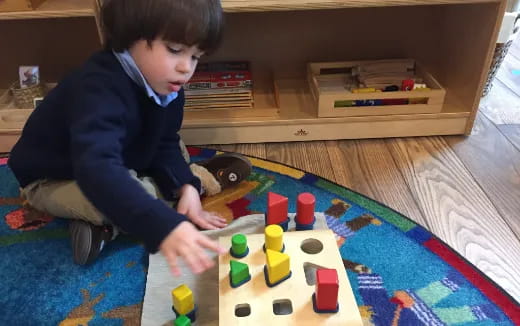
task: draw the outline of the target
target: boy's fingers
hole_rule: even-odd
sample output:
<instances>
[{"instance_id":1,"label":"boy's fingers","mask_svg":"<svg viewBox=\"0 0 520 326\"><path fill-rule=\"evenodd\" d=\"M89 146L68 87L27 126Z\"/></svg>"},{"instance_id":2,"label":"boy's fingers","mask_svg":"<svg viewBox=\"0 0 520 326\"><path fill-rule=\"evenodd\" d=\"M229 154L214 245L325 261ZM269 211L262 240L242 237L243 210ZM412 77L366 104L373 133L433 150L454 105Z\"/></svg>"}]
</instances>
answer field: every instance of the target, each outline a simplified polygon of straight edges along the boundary
<instances>
[{"instance_id":1,"label":"boy's fingers","mask_svg":"<svg viewBox=\"0 0 520 326\"><path fill-rule=\"evenodd\" d=\"M222 216L217 212L212 212L214 211L210 212L209 213L213 216L214 216L218 218L222 218Z\"/></svg>"},{"instance_id":2,"label":"boy's fingers","mask_svg":"<svg viewBox=\"0 0 520 326\"><path fill-rule=\"evenodd\" d=\"M170 267L171 271L174 276L179 277L181 274L180 270L177 265L177 258L175 254L168 253L166 256L167 261Z\"/></svg>"},{"instance_id":3,"label":"boy's fingers","mask_svg":"<svg viewBox=\"0 0 520 326\"><path fill-rule=\"evenodd\" d=\"M216 214L212 214L214 213L210 214L210 219L213 221L225 222L223 223L227 222L227 220Z\"/></svg>"},{"instance_id":4,"label":"boy's fingers","mask_svg":"<svg viewBox=\"0 0 520 326\"><path fill-rule=\"evenodd\" d=\"M209 230L215 229L217 228L208 221L199 217L193 221L200 227L206 229L211 229Z\"/></svg>"},{"instance_id":5,"label":"boy's fingers","mask_svg":"<svg viewBox=\"0 0 520 326\"><path fill-rule=\"evenodd\" d=\"M214 229L220 229L226 227L224 226L228 226L226 224L219 222L213 222L212 224L214 227Z\"/></svg>"},{"instance_id":6,"label":"boy's fingers","mask_svg":"<svg viewBox=\"0 0 520 326\"><path fill-rule=\"evenodd\" d=\"M204 269L207 269L213 266L214 264L213 260L202 250L198 250L197 252L199 261L202 266L204 266Z\"/></svg>"},{"instance_id":7,"label":"boy's fingers","mask_svg":"<svg viewBox=\"0 0 520 326\"><path fill-rule=\"evenodd\" d=\"M204 250L204 249L199 243L195 242L196 243L193 243L190 250L189 251L191 256L202 269L201 272L213 266L214 264L212 260L207 254Z\"/></svg>"},{"instance_id":8,"label":"boy's fingers","mask_svg":"<svg viewBox=\"0 0 520 326\"><path fill-rule=\"evenodd\" d=\"M199 243L204 247L215 252L220 254L224 254L227 250L219 245L218 242L216 242L204 236L199 239Z\"/></svg>"},{"instance_id":9,"label":"boy's fingers","mask_svg":"<svg viewBox=\"0 0 520 326\"><path fill-rule=\"evenodd\" d=\"M190 250L184 254L183 257L186 261L190 268L195 274L199 274L200 273L204 270L203 266L200 262L200 260L197 254Z\"/></svg>"},{"instance_id":10,"label":"boy's fingers","mask_svg":"<svg viewBox=\"0 0 520 326\"><path fill-rule=\"evenodd\" d=\"M212 220L212 223L214 226L221 227L219 228L223 227L227 226L227 225L226 221L219 218Z\"/></svg>"}]
</instances>

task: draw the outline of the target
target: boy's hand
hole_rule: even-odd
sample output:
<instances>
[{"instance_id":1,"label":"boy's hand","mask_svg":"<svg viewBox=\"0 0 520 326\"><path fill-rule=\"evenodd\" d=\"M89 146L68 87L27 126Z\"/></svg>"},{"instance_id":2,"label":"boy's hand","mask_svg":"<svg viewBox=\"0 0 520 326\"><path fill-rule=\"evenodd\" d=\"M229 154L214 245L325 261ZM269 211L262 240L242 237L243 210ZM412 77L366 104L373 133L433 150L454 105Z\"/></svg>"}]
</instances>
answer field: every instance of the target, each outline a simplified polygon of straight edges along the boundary
<instances>
[{"instance_id":1,"label":"boy's hand","mask_svg":"<svg viewBox=\"0 0 520 326\"><path fill-rule=\"evenodd\" d=\"M178 277L181 273L178 267L177 262L178 257L182 257L194 274L199 274L212 267L214 264L213 260L208 256L204 249L208 249L220 254L227 252L224 248L220 247L218 243L212 240L197 230L191 223L184 221L179 224L162 242L159 248L161 252L165 257L170 267L173 274Z\"/></svg>"},{"instance_id":2,"label":"boy's hand","mask_svg":"<svg viewBox=\"0 0 520 326\"><path fill-rule=\"evenodd\" d=\"M185 215L195 224L204 229L218 229L226 226L226 220L213 213L203 210L199 194L196 188L188 184L181 187L181 196L177 206L177 211L181 214Z\"/></svg>"}]
</instances>

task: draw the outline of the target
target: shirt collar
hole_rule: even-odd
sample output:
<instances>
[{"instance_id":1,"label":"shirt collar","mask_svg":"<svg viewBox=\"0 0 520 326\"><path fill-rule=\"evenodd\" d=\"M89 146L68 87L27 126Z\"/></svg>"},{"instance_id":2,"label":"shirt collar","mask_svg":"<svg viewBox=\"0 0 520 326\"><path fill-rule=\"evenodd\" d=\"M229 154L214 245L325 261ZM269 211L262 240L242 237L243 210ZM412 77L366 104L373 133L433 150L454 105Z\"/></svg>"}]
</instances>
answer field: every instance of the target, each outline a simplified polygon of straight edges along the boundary
<instances>
[{"instance_id":1,"label":"shirt collar","mask_svg":"<svg viewBox=\"0 0 520 326\"><path fill-rule=\"evenodd\" d=\"M156 93L151 87L146 80L137 66L134 60L127 49L123 52L112 51L120 63L127 75L139 86L144 88L149 97L153 99L156 103L162 107L168 106L173 100L177 98L179 92L173 92L167 95L161 95Z\"/></svg>"}]
</instances>

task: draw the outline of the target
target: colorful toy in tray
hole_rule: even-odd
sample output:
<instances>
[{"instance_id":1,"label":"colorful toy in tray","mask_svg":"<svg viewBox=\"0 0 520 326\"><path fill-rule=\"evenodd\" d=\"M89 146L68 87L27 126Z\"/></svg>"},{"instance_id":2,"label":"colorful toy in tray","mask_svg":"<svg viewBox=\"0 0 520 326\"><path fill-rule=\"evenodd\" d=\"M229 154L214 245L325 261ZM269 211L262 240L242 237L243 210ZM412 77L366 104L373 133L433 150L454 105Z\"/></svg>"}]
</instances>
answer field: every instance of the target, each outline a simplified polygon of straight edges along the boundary
<instances>
[{"instance_id":1,"label":"colorful toy in tray","mask_svg":"<svg viewBox=\"0 0 520 326\"><path fill-rule=\"evenodd\" d=\"M383 92L406 91L428 91L430 90L425 83L423 83L421 79L417 78L416 79L410 78L401 81L401 87L394 85L379 85L380 87L385 86L381 89L373 87L356 88L351 89L351 93L357 94ZM396 99L379 99L359 100L343 101L340 103L335 103L335 107L346 107L351 106L355 107L362 106L371 106L394 105L421 104L427 103L427 98L400 98Z\"/></svg>"}]
</instances>

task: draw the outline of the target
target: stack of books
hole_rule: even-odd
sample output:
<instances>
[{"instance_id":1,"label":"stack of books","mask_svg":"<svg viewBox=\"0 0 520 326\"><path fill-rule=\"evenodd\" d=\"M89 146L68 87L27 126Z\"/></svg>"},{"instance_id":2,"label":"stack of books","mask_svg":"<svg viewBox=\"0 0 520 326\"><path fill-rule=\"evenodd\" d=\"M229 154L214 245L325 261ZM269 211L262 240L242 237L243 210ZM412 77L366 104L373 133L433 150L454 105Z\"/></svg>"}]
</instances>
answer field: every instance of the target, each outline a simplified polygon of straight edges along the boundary
<instances>
[{"instance_id":1,"label":"stack of books","mask_svg":"<svg viewBox=\"0 0 520 326\"><path fill-rule=\"evenodd\" d=\"M353 69L353 74L357 80L360 88L373 88L382 90L390 86L395 85L399 87L401 86L403 80L413 79L417 82L422 82L415 73L415 62L411 59L405 59L401 60L388 60L390 61L381 60L377 62L364 63L357 66Z\"/></svg>"},{"instance_id":2,"label":"stack of books","mask_svg":"<svg viewBox=\"0 0 520 326\"><path fill-rule=\"evenodd\" d=\"M207 109L222 109L253 108L253 86L250 69L249 62L239 61L232 62L219 62L201 63L191 79L184 87L186 100L185 107L185 111L193 111Z\"/></svg>"}]
</instances>

